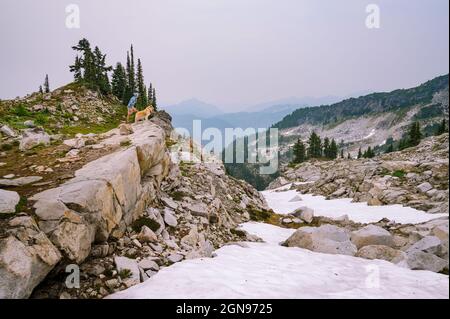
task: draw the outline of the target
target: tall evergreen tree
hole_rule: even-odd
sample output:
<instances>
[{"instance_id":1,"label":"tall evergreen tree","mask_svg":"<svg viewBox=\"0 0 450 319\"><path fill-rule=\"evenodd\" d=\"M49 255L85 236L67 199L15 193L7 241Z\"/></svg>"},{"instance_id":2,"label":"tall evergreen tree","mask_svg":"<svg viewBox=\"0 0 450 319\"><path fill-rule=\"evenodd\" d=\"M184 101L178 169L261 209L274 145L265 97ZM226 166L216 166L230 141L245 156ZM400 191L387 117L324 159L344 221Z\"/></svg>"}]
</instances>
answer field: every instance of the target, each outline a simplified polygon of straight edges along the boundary
<instances>
[{"instance_id":1,"label":"tall evergreen tree","mask_svg":"<svg viewBox=\"0 0 450 319\"><path fill-rule=\"evenodd\" d=\"M375 157L375 153L373 149L369 146L367 150L363 153L363 157L366 158L371 158Z\"/></svg>"},{"instance_id":2,"label":"tall evergreen tree","mask_svg":"<svg viewBox=\"0 0 450 319\"><path fill-rule=\"evenodd\" d=\"M296 143L294 144L293 151L294 158L293 159L293 163L301 163L305 161L306 159L306 149L305 144L300 140L302 139L298 139Z\"/></svg>"},{"instance_id":3,"label":"tall evergreen tree","mask_svg":"<svg viewBox=\"0 0 450 319\"><path fill-rule=\"evenodd\" d=\"M99 48L96 46L93 53L94 62L93 66L94 74L94 85L99 89L101 93L106 94L110 93L111 89L108 76L108 72L112 70L111 66L106 66L106 55L102 54Z\"/></svg>"},{"instance_id":4,"label":"tall evergreen tree","mask_svg":"<svg viewBox=\"0 0 450 319\"><path fill-rule=\"evenodd\" d=\"M358 159L362 158L363 154L362 153L361 146L358 151L357 159L358 157Z\"/></svg>"},{"instance_id":5,"label":"tall evergreen tree","mask_svg":"<svg viewBox=\"0 0 450 319\"><path fill-rule=\"evenodd\" d=\"M344 151L345 150L341 149L340 154L340 158L344 159Z\"/></svg>"},{"instance_id":6,"label":"tall evergreen tree","mask_svg":"<svg viewBox=\"0 0 450 319\"><path fill-rule=\"evenodd\" d=\"M119 61L113 71L111 84L112 86L112 92L115 96L121 100L123 99L127 85L127 81L125 68L123 66Z\"/></svg>"},{"instance_id":7,"label":"tall evergreen tree","mask_svg":"<svg viewBox=\"0 0 450 319\"><path fill-rule=\"evenodd\" d=\"M332 159L336 159L338 155L338 147L336 142L333 138L330 144L329 151L329 158Z\"/></svg>"},{"instance_id":8,"label":"tall evergreen tree","mask_svg":"<svg viewBox=\"0 0 450 319\"><path fill-rule=\"evenodd\" d=\"M387 148L385 152L386 153L390 153L394 152L394 147L393 143L390 143Z\"/></svg>"},{"instance_id":9,"label":"tall evergreen tree","mask_svg":"<svg viewBox=\"0 0 450 319\"><path fill-rule=\"evenodd\" d=\"M48 74L46 74L44 84L44 91L45 93L49 93L50 92L50 88Z\"/></svg>"},{"instance_id":10,"label":"tall evergreen tree","mask_svg":"<svg viewBox=\"0 0 450 319\"><path fill-rule=\"evenodd\" d=\"M308 143L309 145L308 152L308 156L311 158L320 158L322 155L322 144L320 136L318 135L313 131L310 136L309 139Z\"/></svg>"},{"instance_id":11,"label":"tall evergreen tree","mask_svg":"<svg viewBox=\"0 0 450 319\"><path fill-rule=\"evenodd\" d=\"M130 50L130 69L128 74L130 89L131 87L131 92L134 93L136 92L136 78L135 65L134 52L133 45L131 45Z\"/></svg>"},{"instance_id":12,"label":"tall evergreen tree","mask_svg":"<svg viewBox=\"0 0 450 319\"><path fill-rule=\"evenodd\" d=\"M82 81L90 87L99 91L104 94L108 94L111 90L109 80L108 73L112 68L106 65L106 55L103 54L97 46L92 51L89 41L83 37L78 43L78 44L72 47L75 51L80 52L81 56L77 55L75 59L75 63L69 67L70 71L74 73L74 77L75 81Z\"/></svg>"},{"instance_id":13,"label":"tall evergreen tree","mask_svg":"<svg viewBox=\"0 0 450 319\"><path fill-rule=\"evenodd\" d=\"M157 110L157 103L156 90L157 89L153 88L152 99L152 105L155 111Z\"/></svg>"},{"instance_id":14,"label":"tall evergreen tree","mask_svg":"<svg viewBox=\"0 0 450 319\"><path fill-rule=\"evenodd\" d=\"M329 159L331 158L330 149L330 141L328 137L325 137L323 143L323 154L325 157L325 158Z\"/></svg>"},{"instance_id":15,"label":"tall evergreen tree","mask_svg":"<svg viewBox=\"0 0 450 319\"><path fill-rule=\"evenodd\" d=\"M146 107L148 103L147 96L147 88L146 90L144 79L142 66L141 61L142 60L138 59L137 76L137 90L139 94L137 102L137 107L138 109L142 109Z\"/></svg>"},{"instance_id":16,"label":"tall evergreen tree","mask_svg":"<svg viewBox=\"0 0 450 319\"><path fill-rule=\"evenodd\" d=\"M80 82L83 78L82 69L82 65L81 58L77 55L75 59L75 61L73 65L69 66L70 72L73 72L74 74L74 78L76 82Z\"/></svg>"},{"instance_id":17,"label":"tall evergreen tree","mask_svg":"<svg viewBox=\"0 0 450 319\"><path fill-rule=\"evenodd\" d=\"M411 124L410 129L408 133L408 145L409 147L418 145L420 142L422 138L422 135L419 122L413 122L415 123Z\"/></svg>"},{"instance_id":18,"label":"tall evergreen tree","mask_svg":"<svg viewBox=\"0 0 450 319\"><path fill-rule=\"evenodd\" d=\"M39 87L39 93L42 94L43 94L43 89L41 84Z\"/></svg>"},{"instance_id":19,"label":"tall evergreen tree","mask_svg":"<svg viewBox=\"0 0 450 319\"><path fill-rule=\"evenodd\" d=\"M444 118L438 128L435 134L436 136L441 135L448 132L448 129L446 119Z\"/></svg>"}]
</instances>

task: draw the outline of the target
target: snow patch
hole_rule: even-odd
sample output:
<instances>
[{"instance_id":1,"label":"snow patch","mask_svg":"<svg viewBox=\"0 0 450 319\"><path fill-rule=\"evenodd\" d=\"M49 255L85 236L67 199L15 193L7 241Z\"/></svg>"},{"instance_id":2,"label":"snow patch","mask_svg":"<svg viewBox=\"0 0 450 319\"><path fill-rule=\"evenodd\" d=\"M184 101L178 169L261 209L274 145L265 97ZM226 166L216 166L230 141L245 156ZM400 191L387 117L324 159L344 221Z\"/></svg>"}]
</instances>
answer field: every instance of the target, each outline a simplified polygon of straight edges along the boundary
<instances>
[{"instance_id":1,"label":"snow patch","mask_svg":"<svg viewBox=\"0 0 450 319\"><path fill-rule=\"evenodd\" d=\"M145 282L107 297L122 299L185 298L189 299L202 298L253 298L403 298L449 298L448 276L427 271L413 271L382 260L369 260L348 256L316 253L304 249L283 247L271 242L290 234L276 226L251 223L242 225L243 229L253 230L267 240L267 243L248 243L248 249L235 245L229 245L216 250L217 257L186 260L163 269Z\"/></svg>"},{"instance_id":2,"label":"snow patch","mask_svg":"<svg viewBox=\"0 0 450 319\"><path fill-rule=\"evenodd\" d=\"M359 223L368 223L377 222L384 218L403 224L411 223L416 224L443 217L448 217L448 214L430 214L410 207L406 207L399 205L373 206L368 206L365 202L354 203L348 198L327 200L324 196L316 196L309 194L301 194L294 190L289 190L292 184L288 184L274 190L270 190L261 192L265 198L269 207L279 214L288 214L303 206L307 206L315 211L315 216L320 216L332 218L338 218L345 214L349 216L349 219ZM298 194L303 200L291 202L289 201Z\"/></svg>"}]
</instances>

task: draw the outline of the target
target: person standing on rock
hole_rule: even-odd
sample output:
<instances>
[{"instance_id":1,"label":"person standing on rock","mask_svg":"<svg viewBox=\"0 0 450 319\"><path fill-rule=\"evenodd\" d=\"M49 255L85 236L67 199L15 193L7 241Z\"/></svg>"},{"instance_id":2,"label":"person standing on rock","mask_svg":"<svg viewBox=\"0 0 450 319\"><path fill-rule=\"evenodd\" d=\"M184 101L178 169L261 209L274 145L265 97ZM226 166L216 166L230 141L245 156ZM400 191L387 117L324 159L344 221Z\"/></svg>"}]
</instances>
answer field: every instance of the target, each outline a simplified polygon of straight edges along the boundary
<instances>
[{"instance_id":1,"label":"person standing on rock","mask_svg":"<svg viewBox=\"0 0 450 319\"><path fill-rule=\"evenodd\" d=\"M130 99L127 106L128 111L127 116L127 121L126 119L127 124L129 121L129 117L134 113L139 111L135 108L136 101L137 103L138 93L134 93L132 97Z\"/></svg>"}]
</instances>

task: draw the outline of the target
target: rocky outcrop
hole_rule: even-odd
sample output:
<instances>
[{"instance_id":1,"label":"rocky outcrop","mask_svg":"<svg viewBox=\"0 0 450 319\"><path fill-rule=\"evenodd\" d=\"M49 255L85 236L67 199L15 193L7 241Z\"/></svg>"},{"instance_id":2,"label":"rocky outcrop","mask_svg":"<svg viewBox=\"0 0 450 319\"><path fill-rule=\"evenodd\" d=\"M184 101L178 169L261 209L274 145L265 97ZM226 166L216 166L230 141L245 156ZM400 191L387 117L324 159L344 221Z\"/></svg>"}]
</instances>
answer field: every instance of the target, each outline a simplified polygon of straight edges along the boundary
<instances>
[{"instance_id":1,"label":"rocky outcrop","mask_svg":"<svg viewBox=\"0 0 450 319\"><path fill-rule=\"evenodd\" d=\"M431 213L448 213L449 192L448 187L448 156L449 146L448 133L440 136L425 139L417 146L402 151L382 155L372 159L361 159L357 160L339 159L332 161L311 161L300 164L295 167L285 167L280 178L274 181L268 188L274 188L282 182L308 182L295 185L294 187L303 193L311 193L325 196L330 199L337 198L351 198L357 202L366 202L370 205L382 205L399 204L411 207Z\"/></svg>"},{"instance_id":2,"label":"rocky outcrop","mask_svg":"<svg viewBox=\"0 0 450 319\"><path fill-rule=\"evenodd\" d=\"M3 290L5 297L12 298L19 296L28 297L38 283L47 278L31 296L37 298L71 298L99 298L143 281L154 275L161 268L185 259L214 256L213 251L230 241L256 240L242 231L234 231L238 224L249 220L251 211L268 209L264 199L254 188L244 182L228 177L221 162L214 160L201 162L197 147L193 162L180 161L178 151L172 149L170 154L168 146L190 142L172 133L169 114L160 111L148 121L135 125L121 127L94 137L79 134L73 139L62 141L71 151L84 152L85 148L113 150L109 154L89 162L73 173L73 177L56 187L39 192L28 199L33 209L32 216L26 216L33 222L46 250L55 252L56 257L43 263L32 255L22 259L30 259L31 266L23 269L21 276L3 275L4 287L17 287L17 291ZM69 290L61 280L52 279L69 263L79 265L81 273L81 288L76 290ZM5 259L6 263L0 263L0 271L6 274L13 272L12 262L9 258L11 247L19 245L12 233L13 226L6 225L5 245L0 246L0 257ZM23 280L20 276L34 278L23 285L15 285L14 280ZM26 248L31 241L23 241Z\"/></svg>"},{"instance_id":3,"label":"rocky outcrop","mask_svg":"<svg viewBox=\"0 0 450 319\"><path fill-rule=\"evenodd\" d=\"M19 216L9 221L9 227L6 237L0 239L0 299L19 298L28 298L35 286L41 282L62 257L58 250L47 237L37 226L32 217L26 216Z\"/></svg>"},{"instance_id":4,"label":"rocky outcrop","mask_svg":"<svg viewBox=\"0 0 450 319\"><path fill-rule=\"evenodd\" d=\"M75 177L58 187L34 195L31 200L36 201L34 205L39 224L67 259L78 263L82 262L89 254L91 243L95 242L105 242L114 231L120 233L120 229L130 225L133 221L143 213L146 206L156 198L156 193L161 181L168 173L169 157L165 147L165 133L160 127L143 123L135 129L135 133L129 136L131 143L130 147L103 157L89 163L75 173ZM154 176L148 176L148 172L155 166L162 166L161 174ZM120 135L113 132L110 138L104 143L112 143Z\"/></svg>"},{"instance_id":5,"label":"rocky outcrop","mask_svg":"<svg viewBox=\"0 0 450 319\"><path fill-rule=\"evenodd\" d=\"M376 223L366 225L353 222L347 219L332 219L325 217L315 217L313 221L314 227L299 224L297 229L283 244L289 247L298 247L308 249L313 251L334 254L343 254L368 259L379 259L388 261L413 270L426 270L435 272L448 273L449 256L448 251L449 243L448 230L449 220L442 218L415 225L407 224L400 224L384 219Z\"/></svg>"}]
</instances>

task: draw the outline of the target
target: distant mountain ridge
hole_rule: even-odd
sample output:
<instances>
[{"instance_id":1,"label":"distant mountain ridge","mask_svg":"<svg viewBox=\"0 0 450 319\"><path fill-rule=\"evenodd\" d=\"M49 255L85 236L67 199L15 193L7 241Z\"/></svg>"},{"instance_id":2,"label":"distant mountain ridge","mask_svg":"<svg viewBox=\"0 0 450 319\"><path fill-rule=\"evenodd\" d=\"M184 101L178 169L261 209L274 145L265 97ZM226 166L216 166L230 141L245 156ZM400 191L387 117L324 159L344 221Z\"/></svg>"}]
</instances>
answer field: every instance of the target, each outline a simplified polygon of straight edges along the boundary
<instances>
[{"instance_id":1,"label":"distant mountain ridge","mask_svg":"<svg viewBox=\"0 0 450 319\"><path fill-rule=\"evenodd\" d=\"M356 98L350 98L334 104L299 109L288 115L279 122L272 126L283 130L284 129L294 127L303 124L329 124L335 122L339 122L350 118L386 112L393 112L408 109L418 104L426 104L432 101L434 94L447 88L448 91L449 77L448 75L439 76L416 87L408 89L400 89L390 92L374 93Z\"/></svg>"}]
</instances>

